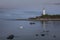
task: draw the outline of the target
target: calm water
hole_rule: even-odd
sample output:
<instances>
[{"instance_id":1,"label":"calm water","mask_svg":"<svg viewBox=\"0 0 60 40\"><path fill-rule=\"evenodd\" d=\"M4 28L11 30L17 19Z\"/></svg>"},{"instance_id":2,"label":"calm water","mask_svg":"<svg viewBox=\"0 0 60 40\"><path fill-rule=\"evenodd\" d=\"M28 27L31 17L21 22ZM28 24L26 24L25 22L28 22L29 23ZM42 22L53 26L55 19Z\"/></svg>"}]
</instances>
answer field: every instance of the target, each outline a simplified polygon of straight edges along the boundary
<instances>
[{"instance_id":1,"label":"calm water","mask_svg":"<svg viewBox=\"0 0 60 40\"><path fill-rule=\"evenodd\" d=\"M18 21L18 20L5 20L5 19L16 19L16 18L29 18L29 17L36 17L36 16L40 16L42 12L40 10L39 11L20 11L20 10L16 10L16 9L11 10L9 9L7 10L7 9L0 9L0 40L8 40L5 38L11 34L13 34L15 36L13 40L60 40L60 21ZM58 7L57 8L55 8L56 6L53 7L52 8L50 8L50 10L48 10L49 15L51 13L52 14L53 13L53 14L58 12L59 13L60 11L59 11L60 10ZM34 22L35 24L30 24L30 22ZM41 34L45 34L45 36L41 36ZM54 8L54 10L53 11L51 11L52 10L52 8ZM56 37L54 38L54 34ZM36 34L39 36L36 36ZM58 11L56 11L57 9ZM48 32L46 32L47 30ZM59 9L59 10L58 10Z\"/></svg>"},{"instance_id":2,"label":"calm water","mask_svg":"<svg viewBox=\"0 0 60 40\"><path fill-rule=\"evenodd\" d=\"M10 20L12 21L8 20L0 20L0 40L7 40L6 37L11 34L14 34L15 36L13 40L60 40L60 21L21 21L13 20L15 21ZM34 22L36 24L30 24L30 22ZM45 34L45 36L41 36L41 34ZM54 34L56 37L57 38L54 38ZM49 32L44 32L44 31L48 31ZM38 34L38 36L35 35ZM22 29L21 27L22 25Z\"/></svg>"}]
</instances>

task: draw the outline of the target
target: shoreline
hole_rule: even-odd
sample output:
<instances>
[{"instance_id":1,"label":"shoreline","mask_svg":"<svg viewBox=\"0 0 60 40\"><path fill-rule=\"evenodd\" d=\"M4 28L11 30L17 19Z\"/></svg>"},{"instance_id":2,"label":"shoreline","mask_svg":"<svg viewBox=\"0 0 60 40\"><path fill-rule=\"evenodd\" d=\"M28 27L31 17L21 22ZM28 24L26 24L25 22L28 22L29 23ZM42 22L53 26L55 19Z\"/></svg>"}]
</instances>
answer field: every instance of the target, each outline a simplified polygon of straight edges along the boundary
<instances>
[{"instance_id":1,"label":"shoreline","mask_svg":"<svg viewBox=\"0 0 60 40\"><path fill-rule=\"evenodd\" d=\"M17 19L15 20L20 20L31 21L60 21L60 19Z\"/></svg>"},{"instance_id":2,"label":"shoreline","mask_svg":"<svg viewBox=\"0 0 60 40\"><path fill-rule=\"evenodd\" d=\"M60 19L49 19L45 18L42 18L38 19L0 19L3 20L14 21L60 21Z\"/></svg>"}]
</instances>

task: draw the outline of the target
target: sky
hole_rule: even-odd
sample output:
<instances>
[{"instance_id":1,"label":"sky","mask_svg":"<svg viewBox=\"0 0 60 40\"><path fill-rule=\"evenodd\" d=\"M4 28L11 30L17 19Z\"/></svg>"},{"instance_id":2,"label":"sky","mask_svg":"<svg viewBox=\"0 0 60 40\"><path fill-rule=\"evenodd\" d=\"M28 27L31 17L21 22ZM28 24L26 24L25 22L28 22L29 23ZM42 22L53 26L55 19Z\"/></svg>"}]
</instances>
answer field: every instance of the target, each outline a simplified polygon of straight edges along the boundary
<instances>
[{"instance_id":1,"label":"sky","mask_svg":"<svg viewBox=\"0 0 60 40\"><path fill-rule=\"evenodd\" d=\"M0 8L18 8L22 10L22 9L26 9L37 10L38 8L38 10L44 7L46 7L46 6L51 4L52 6L52 4L55 5L60 5L60 0L0 0Z\"/></svg>"},{"instance_id":2,"label":"sky","mask_svg":"<svg viewBox=\"0 0 60 40\"><path fill-rule=\"evenodd\" d=\"M4 17L8 18L6 17L10 18L14 17L12 18L20 18L21 16L21 18L28 17L37 16L35 15L40 15L42 13L42 9L45 8L46 12L46 14L60 14L60 0L0 0L0 17L6 18ZM22 13L24 12L22 12L21 14L20 10L26 11L27 10L29 11L27 12ZM10 9L8 10L4 9L5 8ZM14 9L14 10L10 10L12 8L13 9ZM15 9L19 9L17 10L15 10ZM22 15L23 15L24 16L22 16ZM27 15L28 16L26 16L26 15Z\"/></svg>"}]
</instances>

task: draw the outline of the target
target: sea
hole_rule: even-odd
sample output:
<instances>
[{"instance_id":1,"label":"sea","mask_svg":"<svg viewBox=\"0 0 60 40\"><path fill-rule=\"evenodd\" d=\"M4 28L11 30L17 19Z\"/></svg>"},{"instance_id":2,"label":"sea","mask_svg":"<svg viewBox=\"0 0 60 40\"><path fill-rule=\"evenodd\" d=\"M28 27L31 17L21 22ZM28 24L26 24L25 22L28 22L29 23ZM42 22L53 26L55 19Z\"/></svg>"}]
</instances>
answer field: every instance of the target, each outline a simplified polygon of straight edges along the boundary
<instances>
[{"instance_id":1,"label":"sea","mask_svg":"<svg viewBox=\"0 0 60 40\"><path fill-rule=\"evenodd\" d=\"M29 11L31 10L26 10L22 11L18 9L0 9L0 40L10 40L6 38L10 36L10 35L14 35L14 38L11 40L60 40L60 21L28 21L24 20L26 21L22 20L15 20L16 19L26 19L32 17L40 16L42 13L42 11L41 10L37 11L39 10L35 11L37 10L31 11L33 10ZM54 13L52 14L56 13L59 13L59 11L52 12L51 10L49 11L48 9L49 14L52 13L50 14ZM50 11L51 11L51 12L50 13ZM13 20L13 19L14 19L14 20Z\"/></svg>"}]
</instances>

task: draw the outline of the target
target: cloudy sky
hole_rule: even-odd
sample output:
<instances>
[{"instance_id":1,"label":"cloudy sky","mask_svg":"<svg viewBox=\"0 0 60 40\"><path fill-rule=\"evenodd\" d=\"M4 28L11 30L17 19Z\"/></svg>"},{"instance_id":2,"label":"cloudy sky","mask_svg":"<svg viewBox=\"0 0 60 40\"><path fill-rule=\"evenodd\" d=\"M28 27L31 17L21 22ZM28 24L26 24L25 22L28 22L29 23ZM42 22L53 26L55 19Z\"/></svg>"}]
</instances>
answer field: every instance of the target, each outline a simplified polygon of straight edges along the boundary
<instances>
[{"instance_id":1,"label":"cloudy sky","mask_svg":"<svg viewBox=\"0 0 60 40\"><path fill-rule=\"evenodd\" d=\"M27 9L38 9L42 7L48 5L46 4L50 5L52 2L53 5L58 4L56 5L60 5L60 0L0 0L0 8L14 8Z\"/></svg>"},{"instance_id":2,"label":"cloudy sky","mask_svg":"<svg viewBox=\"0 0 60 40\"><path fill-rule=\"evenodd\" d=\"M17 17L17 18L23 17L22 15L24 15L24 17L28 17L26 15L28 15L30 17L30 16L33 16L33 15L36 16L36 15L40 15L42 13L42 10L44 8L46 9L46 12L47 14L60 14L60 0L0 0L0 15L1 17L5 18L5 17L8 17L8 18L13 17L14 18L14 17ZM19 10L23 10L26 11L26 10L30 10L31 11L26 14L26 12L25 13L20 13L20 11ZM19 10L15 10L15 9L14 10L10 10L11 8L16 8L19 9ZM4 8L9 8L9 10L6 10L6 9L4 10ZM36 12L36 11L39 11L39 12ZM1 9L1 8L3 8ZM2 9L3 9L3 10ZM31 12L32 11L32 12ZM6 13L7 12L7 13ZM13 14L14 14L14 15ZM17 14L17 15L16 15ZM20 16L21 15L21 16Z\"/></svg>"},{"instance_id":3,"label":"cloudy sky","mask_svg":"<svg viewBox=\"0 0 60 40\"><path fill-rule=\"evenodd\" d=\"M52 10L52 13L57 13L55 12L60 13L60 0L0 0L0 8L11 8L9 9L14 8L18 8L20 10L39 10L39 11L43 9L44 8L49 11L50 11L49 14Z\"/></svg>"}]
</instances>

